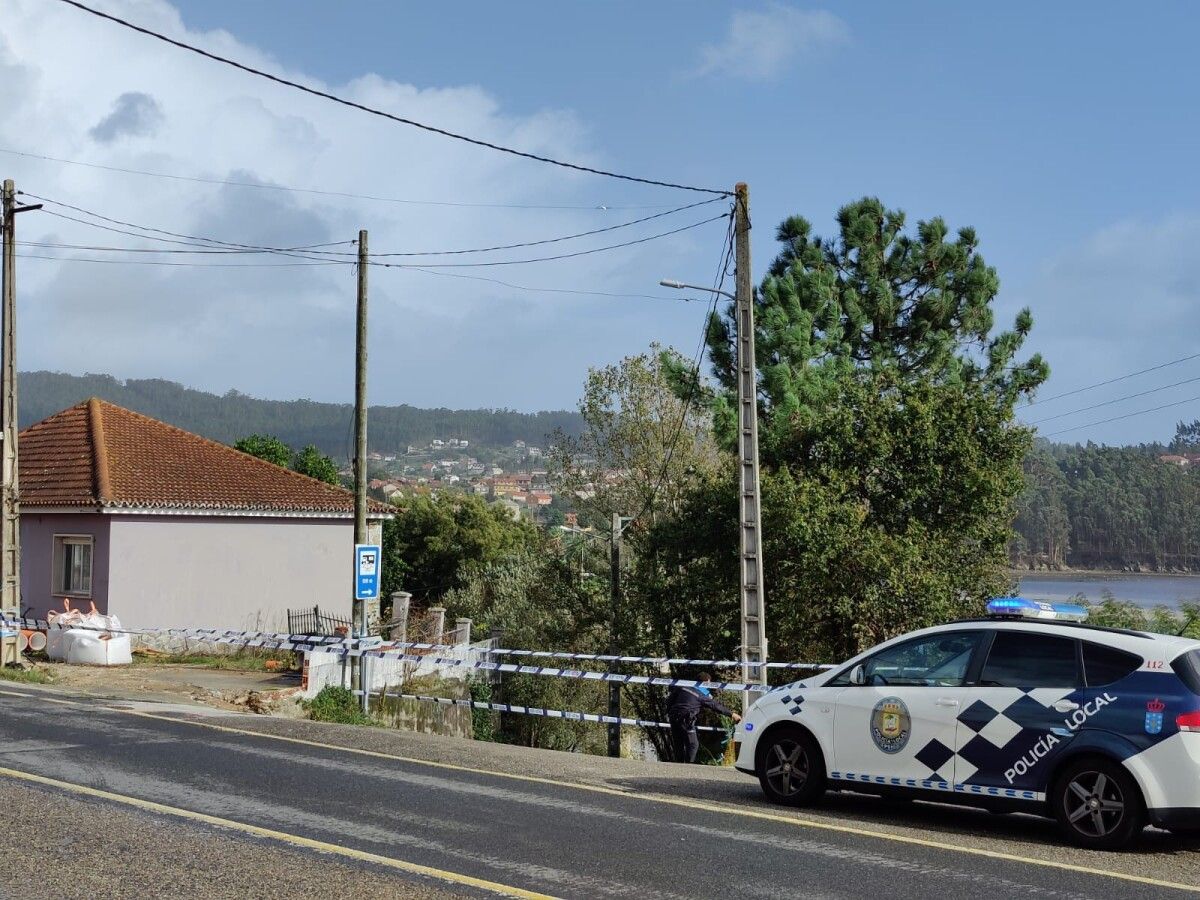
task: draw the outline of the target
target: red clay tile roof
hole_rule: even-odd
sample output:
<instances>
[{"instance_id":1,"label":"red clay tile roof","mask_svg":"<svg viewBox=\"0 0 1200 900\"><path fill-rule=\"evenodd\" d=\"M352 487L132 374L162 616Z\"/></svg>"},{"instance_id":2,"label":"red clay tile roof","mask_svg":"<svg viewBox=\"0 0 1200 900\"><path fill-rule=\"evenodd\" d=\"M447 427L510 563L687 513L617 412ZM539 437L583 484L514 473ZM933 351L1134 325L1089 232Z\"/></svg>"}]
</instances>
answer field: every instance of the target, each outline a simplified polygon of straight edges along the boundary
<instances>
[{"instance_id":1,"label":"red clay tile roof","mask_svg":"<svg viewBox=\"0 0 1200 900\"><path fill-rule=\"evenodd\" d=\"M353 494L343 488L332 486L151 418L92 397L27 428L19 434L19 479L21 504L28 507L69 507L178 509L262 513L325 513L344 515L353 513ZM394 513L394 509L370 500L369 513L373 515Z\"/></svg>"}]
</instances>

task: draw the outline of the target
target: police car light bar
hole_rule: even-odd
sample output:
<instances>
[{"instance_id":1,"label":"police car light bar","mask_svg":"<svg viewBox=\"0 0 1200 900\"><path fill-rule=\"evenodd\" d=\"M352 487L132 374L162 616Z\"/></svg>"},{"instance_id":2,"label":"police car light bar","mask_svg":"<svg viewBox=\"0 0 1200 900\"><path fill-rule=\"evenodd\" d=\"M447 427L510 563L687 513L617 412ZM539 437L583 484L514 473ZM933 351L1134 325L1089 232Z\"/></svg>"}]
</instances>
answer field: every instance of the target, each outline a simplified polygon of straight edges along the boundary
<instances>
[{"instance_id":1,"label":"police car light bar","mask_svg":"<svg viewBox=\"0 0 1200 900\"><path fill-rule=\"evenodd\" d=\"M1084 607L1073 604L1051 603L1016 597L1014 598L995 598L986 605L987 614L992 617L1047 619L1082 622L1087 618L1088 611Z\"/></svg>"}]
</instances>

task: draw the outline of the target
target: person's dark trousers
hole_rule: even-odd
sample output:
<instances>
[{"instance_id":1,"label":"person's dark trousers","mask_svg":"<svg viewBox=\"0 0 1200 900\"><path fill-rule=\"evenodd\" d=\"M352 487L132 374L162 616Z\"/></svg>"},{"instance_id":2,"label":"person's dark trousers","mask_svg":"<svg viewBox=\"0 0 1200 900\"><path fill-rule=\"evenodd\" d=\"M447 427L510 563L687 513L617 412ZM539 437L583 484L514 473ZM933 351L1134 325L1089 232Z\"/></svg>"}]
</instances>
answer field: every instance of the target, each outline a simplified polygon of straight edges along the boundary
<instances>
[{"instance_id":1,"label":"person's dark trousers","mask_svg":"<svg viewBox=\"0 0 1200 900\"><path fill-rule=\"evenodd\" d=\"M670 723L676 758L677 762L695 763L699 750L698 734L696 728L696 716L680 714L668 716Z\"/></svg>"}]
</instances>

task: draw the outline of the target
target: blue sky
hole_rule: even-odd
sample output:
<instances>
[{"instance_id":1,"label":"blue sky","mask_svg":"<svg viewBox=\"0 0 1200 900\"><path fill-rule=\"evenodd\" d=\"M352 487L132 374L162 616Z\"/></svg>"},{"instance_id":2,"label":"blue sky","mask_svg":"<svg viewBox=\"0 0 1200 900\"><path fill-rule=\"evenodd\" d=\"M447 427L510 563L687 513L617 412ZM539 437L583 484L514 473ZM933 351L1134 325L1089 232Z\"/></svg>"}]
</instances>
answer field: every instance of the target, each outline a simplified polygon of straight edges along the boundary
<instances>
[{"instance_id":1,"label":"blue sky","mask_svg":"<svg viewBox=\"0 0 1200 900\"><path fill-rule=\"evenodd\" d=\"M773 227L787 214L802 213L827 234L838 205L869 193L916 219L941 214L951 226L973 225L1002 283L998 322L1029 304L1037 322L1028 348L1045 353L1054 373L1043 398L1200 351L1199 189L1194 172L1200 131L1190 115L1198 84L1194 47L1200 9L1182 2L1137 9L1113 3L563 3L357 4L216 0L96 0L97 6L185 37L433 122L639 175L721 188L743 179L751 185L756 278L771 259ZM236 172L284 185L312 181L336 190L435 199L621 206L687 203L688 196L504 161L396 126L385 127L137 38L77 12L54 10L56 28L40 28L30 0L18 0L16 21L0 27L10 61L31 70L45 109L56 106L50 84L68 64L64 28L97 60L95 97L74 141L0 128L3 146L98 163L227 177ZM693 351L703 313L699 304L654 300L550 297L410 273L373 273L373 402L528 408L573 406L588 366L603 365L659 341ZM128 283L38 270L30 278L55 315L85 316L93 306L79 292L112 290L113 307L144 323L147 339L125 347L115 326L99 350L94 326L58 341L35 342L21 365L172 378L209 389L346 401L352 384L341 360L351 336L339 299L350 278L297 281L261 269L236 282L166 279L159 288L193 305L183 327L139 306ZM276 237L328 233L335 240L369 223L374 247L459 246L611 225L630 212L454 211L247 198L233 188L146 198L156 182L128 178L118 196L60 165L5 158L22 180L163 227L186 225ZM658 277L710 280L722 242L719 224L601 261L512 267L497 275L514 283L657 295ZM1169 438L1177 419L1200 417L1199 401L1112 423L1071 430L1058 438L1122 443ZM1026 410L1030 422L1200 375L1200 359ZM1200 381L1046 422L1045 434L1200 395ZM126 135L102 141L105 110L135 122ZM227 307L203 307L223 289L239 292ZM151 97L139 120L127 94ZM656 223L617 234L635 236L666 229ZM686 212L663 222L684 225L704 216Z\"/></svg>"}]
</instances>

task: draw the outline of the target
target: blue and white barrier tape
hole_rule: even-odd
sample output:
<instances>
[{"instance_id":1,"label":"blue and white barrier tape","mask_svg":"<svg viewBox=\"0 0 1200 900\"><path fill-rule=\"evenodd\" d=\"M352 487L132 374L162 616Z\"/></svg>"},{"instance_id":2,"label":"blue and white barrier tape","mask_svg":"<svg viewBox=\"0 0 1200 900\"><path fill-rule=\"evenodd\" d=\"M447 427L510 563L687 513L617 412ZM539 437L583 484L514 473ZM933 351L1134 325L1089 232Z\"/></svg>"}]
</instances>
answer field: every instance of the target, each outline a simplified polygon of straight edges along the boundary
<instances>
[{"instance_id":1,"label":"blue and white barrier tape","mask_svg":"<svg viewBox=\"0 0 1200 900\"><path fill-rule=\"evenodd\" d=\"M708 666L715 668L739 668L745 664L739 660L699 659L645 656L632 656L590 653L498 648L486 651L495 656L513 656L535 658L569 659L581 661L614 662L635 664ZM408 642L395 642L385 641L381 649L394 650L408 649L431 650L453 649L454 645ZM836 668L836 664L823 664L800 662L769 662L764 665L769 669L827 669Z\"/></svg>"},{"instance_id":2,"label":"blue and white barrier tape","mask_svg":"<svg viewBox=\"0 0 1200 900\"><path fill-rule=\"evenodd\" d=\"M463 660L448 661L422 654L405 653L404 650L452 650L456 645L409 642L383 642L378 638L358 639L337 635L316 636L269 632L192 628L106 629L84 623L66 625L50 624L45 620L21 617L0 617L0 621L7 625L46 631L68 628L140 636L162 636L271 650L296 651L321 650L351 657L366 655L406 662L428 662L440 665L463 665ZM499 648L474 651L492 656L509 656L636 664L741 667L742 661L638 656ZM495 664L480 664L475 667L497 666L496 671L542 674L568 673L574 670ZM833 664L767 662L766 669L831 669ZM660 678L636 683L696 685L700 682ZM740 688L721 688L733 690L758 690L761 686L751 685ZM622 680L641 676L618 676ZM601 673L582 673L598 677ZM558 677L575 677L568 674L562 674ZM717 684L738 684L732 681Z\"/></svg>"},{"instance_id":3,"label":"blue and white barrier tape","mask_svg":"<svg viewBox=\"0 0 1200 900\"><path fill-rule=\"evenodd\" d=\"M379 694L381 699L395 698L477 709L586 722L632 726L663 728L671 728L669 723L650 720L541 708L528 707L517 705L400 693L391 693L386 690ZM715 726L697 726L698 731L727 732L728 729ZM362 691L354 691L354 695L361 696Z\"/></svg>"},{"instance_id":4,"label":"blue and white barrier tape","mask_svg":"<svg viewBox=\"0 0 1200 900\"><path fill-rule=\"evenodd\" d=\"M704 686L709 689L736 692L765 692L771 689L768 685L737 682L711 682L655 676L624 675L619 673L599 672L504 663L476 662L454 657L436 657L417 655L397 655L377 650L347 649L340 647L323 647L316 650L340 656L384 658L395 661L420 663L447 668L458 667L514 674L525 674L613 683L669 687L681 686L692 687ZM485 655L490 651L477 651Z\"/></svg>"}]
</instances>

